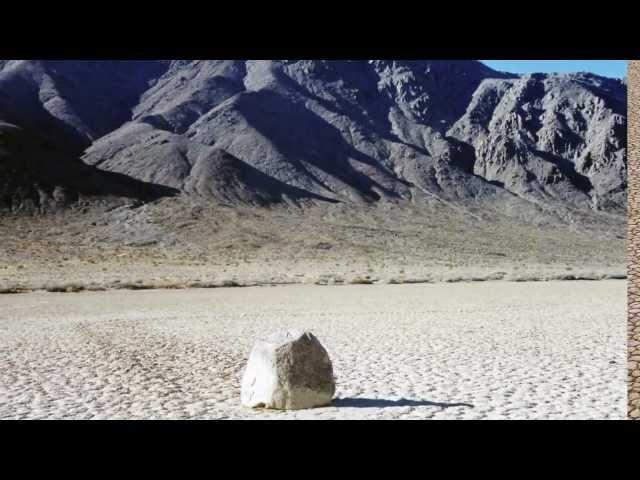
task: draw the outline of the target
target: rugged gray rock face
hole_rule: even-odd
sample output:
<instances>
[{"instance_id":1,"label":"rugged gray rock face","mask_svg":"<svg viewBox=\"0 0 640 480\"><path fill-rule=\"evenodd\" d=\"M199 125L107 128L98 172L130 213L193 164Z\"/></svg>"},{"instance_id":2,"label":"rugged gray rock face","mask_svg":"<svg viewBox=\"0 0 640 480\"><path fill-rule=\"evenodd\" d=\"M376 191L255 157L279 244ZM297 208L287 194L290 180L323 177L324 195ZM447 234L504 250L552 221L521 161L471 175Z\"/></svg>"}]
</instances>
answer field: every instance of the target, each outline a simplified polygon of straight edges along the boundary
<instances>
[{"instance_id":1,"label":"rugged gray rock face","mask_svg":"<svg viewBox=\"0 0 640 480\"><path fill-rule=\"evenodd\" d=\"M624 211L626 199L626 83L587 74L517 76L494 71L475 61L236 61L78 62L5 62L0 67L0 119L32 130L74 155L81 153L85 164L146 182L229 203L268 204L274 202L419 202L426 198L501 210L524 208Z\"/></svg>"},{"instance_id":2,"label":"rugged gray rock face","mask_svg":"<svg viewBox=\"0 0 640 480\"><path fill-rule=\"evenodd\" d=\"M625 204L626 188L626 89L623 82L585 74L559 76L529 75L517 79L484 81L478 88L466 112L448 131L450 136L473 146L475 153L474 173L519 195L540 202L557 199L576 207L590 205L594 208L614 208Z\"/></svg>"}]
</instances>

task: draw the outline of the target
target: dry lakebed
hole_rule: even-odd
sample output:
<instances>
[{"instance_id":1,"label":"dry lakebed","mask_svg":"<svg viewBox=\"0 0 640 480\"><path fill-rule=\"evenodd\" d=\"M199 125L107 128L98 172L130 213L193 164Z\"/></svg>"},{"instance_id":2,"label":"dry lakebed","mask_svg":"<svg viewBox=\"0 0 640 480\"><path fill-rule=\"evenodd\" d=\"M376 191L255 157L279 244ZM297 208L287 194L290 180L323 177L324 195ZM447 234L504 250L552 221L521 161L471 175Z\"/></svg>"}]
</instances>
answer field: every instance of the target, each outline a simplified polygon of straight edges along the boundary
<instances>
[{"instance_id":1,"label":"dry lakebed","mask_svg":"<svg viewBox=\"0 0 640 480\"><path fill-rule=\"evenodd\" d=\"M475 283L329 286L301 285L235 288L60 293L38 292L0 296L0 419L286 419L621 419L626 417L626 284L625 280L575 281L521 282L494 281ZM325 346L333 362L337 385L335 400L330 407L285 412L247 409L240 405L240 381L250 349L257 337L291 327L311 330Z\"/></svg>"}]
</instances>

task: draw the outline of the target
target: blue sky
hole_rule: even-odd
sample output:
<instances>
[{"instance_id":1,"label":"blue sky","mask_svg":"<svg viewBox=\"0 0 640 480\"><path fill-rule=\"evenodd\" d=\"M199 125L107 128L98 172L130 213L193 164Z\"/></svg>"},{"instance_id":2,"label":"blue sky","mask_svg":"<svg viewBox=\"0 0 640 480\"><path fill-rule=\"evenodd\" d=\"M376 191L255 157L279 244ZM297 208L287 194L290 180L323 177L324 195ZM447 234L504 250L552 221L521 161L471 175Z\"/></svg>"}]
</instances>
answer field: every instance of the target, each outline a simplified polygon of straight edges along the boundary
<instances>
[{"instance_id":1,"label":"blue sky","mask_svg":"<svg viewBox=\"0 0 640 480\"><path fill-rule=\"evenodd\" d=\"M484 63L495 70L504 71L512 73L545 73L588 72L608 77L617 78L621 78L626 75L627 61L613 60L480 60Z\"/></svg>"}]
</instances>

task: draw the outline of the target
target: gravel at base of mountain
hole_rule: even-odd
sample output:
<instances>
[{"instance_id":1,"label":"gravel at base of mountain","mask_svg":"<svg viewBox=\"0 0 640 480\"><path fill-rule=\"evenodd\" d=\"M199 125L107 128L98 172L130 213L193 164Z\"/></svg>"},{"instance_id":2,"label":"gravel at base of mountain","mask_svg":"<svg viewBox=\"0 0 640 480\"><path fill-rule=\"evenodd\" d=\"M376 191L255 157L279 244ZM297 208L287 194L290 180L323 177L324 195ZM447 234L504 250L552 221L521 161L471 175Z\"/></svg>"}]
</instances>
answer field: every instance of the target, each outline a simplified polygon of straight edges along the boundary
<instances>
[{"instance_id":1,"label":"gravel at base of mountain","mask_svg":"<svg viewBox=\"0 0 640 480\"><path fill-rule=\"evenodd\" d=\"M144 205L131 205L108 209L81 209L43 216L0 217L0 291L16 291L41 288L56 291L110 288L144 288L301 283L335 284L364 283L396 283L498 280L598 279L625 276L625 221L614 215L578 216L573 223L547 222L545 215L529 222L519 221L478 209L463 209L440 204L405 207L393 205L366 208L340 205L324 205L301 209L285 207L263 209L243 208L188 201L177 198Z\"/></svg>"}]
</instances>

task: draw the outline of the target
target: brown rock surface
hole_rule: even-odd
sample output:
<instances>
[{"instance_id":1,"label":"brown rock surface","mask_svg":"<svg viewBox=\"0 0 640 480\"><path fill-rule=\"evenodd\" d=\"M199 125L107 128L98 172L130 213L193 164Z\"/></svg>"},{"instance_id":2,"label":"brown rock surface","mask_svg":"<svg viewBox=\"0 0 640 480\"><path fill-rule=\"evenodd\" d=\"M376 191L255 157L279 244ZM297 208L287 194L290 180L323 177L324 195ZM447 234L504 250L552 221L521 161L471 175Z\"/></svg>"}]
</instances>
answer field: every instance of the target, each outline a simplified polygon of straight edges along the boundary
<instances>
[{"instance_id":1,"label":"brown rock surface","mask_svg":"<svg viewBox=\"0 0 640 480\"><path fill-rule=\"evenodd\" d=\"M633 393L640 391L640 368L635 360L640 354L640 238L640 186L638 182L640 178L640 160L639 156L640 128L640 61L630 61L628 72L629 95L628 108L628 116L630 120L628 124L628 150L629 154L628 163L628 181L629 185L628 194L628 213L629 217L628 230L628 252L629 256L628 275L628 308L629 372L628 376L629 406L629 417L633 419L640 419L640 396Z\"/></svg>"}]
</instances>

